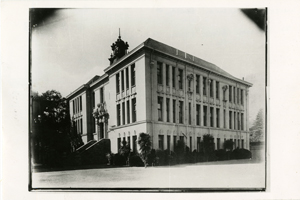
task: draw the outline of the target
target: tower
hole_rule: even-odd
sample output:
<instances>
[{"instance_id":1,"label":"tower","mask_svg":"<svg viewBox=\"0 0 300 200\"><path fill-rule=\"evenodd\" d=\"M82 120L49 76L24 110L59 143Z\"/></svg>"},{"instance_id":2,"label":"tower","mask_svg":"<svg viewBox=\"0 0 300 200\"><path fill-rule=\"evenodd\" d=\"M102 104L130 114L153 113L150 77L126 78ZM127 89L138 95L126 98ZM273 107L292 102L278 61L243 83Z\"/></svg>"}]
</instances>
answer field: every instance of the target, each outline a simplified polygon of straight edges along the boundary
<instances>
[{"instance_id":1,"label":"tower","mask_svg":"<svg viewBox=\"0 0 300 200\"><path fill-rule=\"evenodd\" d=\"M127 53L127 50L129 46L127 42L125 42L121 39L120 30L119 28L119 36L116 42L111 45L112 51L113 51L110 56L109 61L110 61L110 65L114 63L122 57Z\"/></svg>"}]
</instances>

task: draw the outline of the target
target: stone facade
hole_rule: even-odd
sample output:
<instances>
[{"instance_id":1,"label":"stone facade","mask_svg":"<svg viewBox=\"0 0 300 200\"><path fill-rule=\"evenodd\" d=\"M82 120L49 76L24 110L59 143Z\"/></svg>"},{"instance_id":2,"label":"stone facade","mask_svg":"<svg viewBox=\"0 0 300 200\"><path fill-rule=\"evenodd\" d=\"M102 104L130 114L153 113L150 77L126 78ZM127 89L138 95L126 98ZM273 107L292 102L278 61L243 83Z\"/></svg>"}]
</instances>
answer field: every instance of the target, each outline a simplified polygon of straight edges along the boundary
<instances>
[{"instance_id":1,"label":"stone facade","mask_svg":"<svg viewBox=\"0 0 300 200\"><path fill-rule=\"evenodd\" d=\"M68 96L71 117L77 122L79 131L82 135L84 142L105 137L111 139L111 152L116 153L122 140L129 141L132 150L136 151L137 147L136 143L139 133L144 132L151 135L154 149L166 149L173 150L175 142L182 139L191 150L198 150L204 134L210 134L214 136L215 149L222 149L224 141L232 139L236 147L249 149L249 88L252 84L234 77L220 68L201 59L149 38L143 43L120 58L116 58L109 67L104 70L104 75L96 76L87 83L77 89ZM108 123L100 123L99 127L102 131L107 129L107 133L97 137L97 124L92 116L92 112L98 103L104 103L109 116Z\"/></svg>"}]
</instances>

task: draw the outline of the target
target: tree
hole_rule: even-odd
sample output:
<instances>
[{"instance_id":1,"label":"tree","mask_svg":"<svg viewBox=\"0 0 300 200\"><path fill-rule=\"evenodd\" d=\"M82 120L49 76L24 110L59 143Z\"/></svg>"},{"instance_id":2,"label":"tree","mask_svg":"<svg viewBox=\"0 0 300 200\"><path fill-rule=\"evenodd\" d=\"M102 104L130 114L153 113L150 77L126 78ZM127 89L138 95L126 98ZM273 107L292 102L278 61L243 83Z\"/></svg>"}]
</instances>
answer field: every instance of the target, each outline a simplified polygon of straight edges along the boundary
<instances>
[{"instance_id":1,"label":"tree","mask_svg":"<svg viewBox=\"0 0 300 200\"><path fill-rule=\"evenodd\" d=\"M224 143L224 149L226 150L230 150L230 152L233 148L233 141L231 140L226 140Z\"/></svg>"},{"instance_id":2,"label":"tree","mask_svg":"<svg viewBox=\"0 0 300 200\"><path fill-rule=\"evenodd\" d=\"M140 154L139 154L144 163L145 167L148 165L148 155L150 154L152 142L151 144L151 138L149 134L144 133L140 133L139 136L138 141L137 141L139 145L140 149Z\"/></svg>"},{"instance_id":3,"label":"tree","mask_svg":"<svg viewBox=\"0 0 300 200\"><path fill-rule=\"evenodd\" d=\"M252 126L249 130L250 130L250 141L253 142L260 142L264 141L264 126L263 111L264 110L260 109Z\"/></svg>"},{"instance_id":4,"label":"tree","mask_svg":"<svg viewBox=\"0 0 300 200\"><path fill-rule=\"evenodd\" d=\"M125 161L126 159L126 164L129 165L129 158L131 149L130 148L129 144L124 140L122 141L122 145L119 150L119 154L124 157Z\"/></svg>"},{"instance_id":5,"label":"tree","mask_svg":"<svg viewBox=\"0 0 300 200\"><path fill-rule=\"evenodd\" d=\"M211 157L214 150L214 137L212 135L208 134L204 134L203 137L203 146L202 144L203 148L204 156L205 156L207 161L208 161L210 157Z\"/></svg>"}]
</instances>

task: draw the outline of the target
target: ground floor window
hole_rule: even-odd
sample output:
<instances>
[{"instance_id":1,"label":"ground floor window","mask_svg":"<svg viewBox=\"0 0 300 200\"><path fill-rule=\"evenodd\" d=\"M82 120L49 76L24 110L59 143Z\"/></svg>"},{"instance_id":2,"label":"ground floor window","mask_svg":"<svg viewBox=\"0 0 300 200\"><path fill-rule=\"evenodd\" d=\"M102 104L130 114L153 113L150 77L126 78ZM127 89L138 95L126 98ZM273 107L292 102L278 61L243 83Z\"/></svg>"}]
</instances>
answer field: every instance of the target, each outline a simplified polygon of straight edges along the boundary
<instances>
[{"instance_id":1,"label":"ground floor window","mask_svg":"<svg viewBox=\"0 0 300 200\"><path fill-rule=\"evenodd\" d=\"M217 138L217 150L221 149L220 148L220 138Z\"/></svg>"},{"instance_id":2,"label":"ground floor window","mask_svg":"<svg viewBox=\"0 0 300 200\"><path fill-rule=\"evenodd\" d=\"M117 144L118 152L120 150L121 146L121 138L118 138L117 140Z\"/></svg>"},{"instance_id":3,"label":"ground floor window","mask_svg":"<svg viewBox=\"0 0 300 200\"><path fill-rule=\"evenodd\" d=\"M137 136L133 136L133 153L137 153Z\"/></svg>"},{"instance_id":4,"label":"ground floor window","mask_svg":"<svg viewBox=\"0 0 300 200\"><path fill-rule=\"evenodd\" d=\"M167 138L167 149L169 153L170 151L170 141L171 143L170 139L171 141L171 136L168 135Z\"/></svg>"},{"instance_id":5,"label":"ground floor window","mask_svg":"<svg viewBox=\"0 0 300 200\"><path fill-rule=\"evenodd\" d=\"M164 145L163 147L164 141L164 135L159 135L158 141L159 147L160 150L164 150Z\"/></svg>"},{"instance_id":6,"label":"ground floor window","mask_svg":"<svg viewBox=\"0 0 300 200\"><path fill-rule=\"evenodd\" d=\"M200 147L201 137L197 137L197 152L200 152Z\"/></svg>"}]
</instances>

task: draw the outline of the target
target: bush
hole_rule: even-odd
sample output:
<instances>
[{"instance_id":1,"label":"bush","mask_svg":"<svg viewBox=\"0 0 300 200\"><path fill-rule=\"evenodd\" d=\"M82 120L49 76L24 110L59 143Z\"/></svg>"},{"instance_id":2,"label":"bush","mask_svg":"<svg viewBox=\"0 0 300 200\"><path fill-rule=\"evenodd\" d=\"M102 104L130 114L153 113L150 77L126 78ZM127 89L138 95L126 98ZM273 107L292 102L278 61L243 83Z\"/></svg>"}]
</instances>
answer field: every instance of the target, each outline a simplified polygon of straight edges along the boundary
<instances>
[{"instance_id":1,"label":"bush","mask_svg":"<svg viewBox=\"0 0 300 200\"><path fill-rule=\"evenodd\" d=\"M252 155L250 151L246 149L242 149L236 148L238 149L233 150L231 154L231 158L234 159L248 159L252 158Z\"/></svg>"},{"instance_id":2,"label":"bush","mask_svg":"<svg viewBox=\"0 0 300 200\"><path fill-rule=\"evenodd\" d=\"M139 167L140 166L144 166L144 162L142 160L139 155L131 155L129 158L129 165L131 166L135 166Z\"/></svg>"},{"instance_id":3,"label":"bush","mask_svg":"<svg viewBox=\"0 0 300 200\"><path fill-rule=\"evenodd\" d=\"M226 160L228 160L229 156L228 158L229 153L228 151L227 153L225 149L218 149L220 150L215 150L216 159L219 161Z\"/></svg>"},{"instance_id":4,"label":"bush","mask_svg":"<svg viewBox=\"0 0 300 200\"><path fill-rule=\"evenodd\" d=\"M121 166L126 165L126 158L125 157L120 155L121 154L115 154L111 157L113 157L113 163L114 165Z\"/></svg>"}]
</instances>

